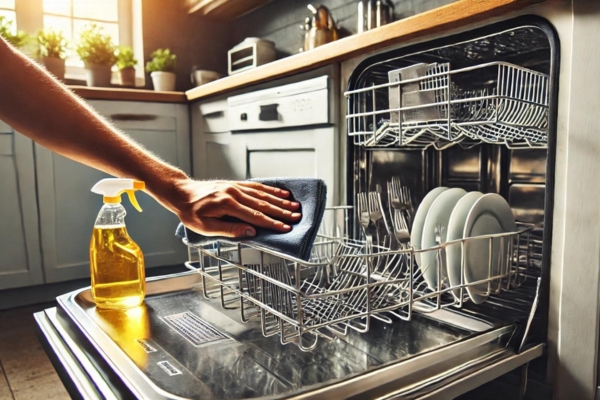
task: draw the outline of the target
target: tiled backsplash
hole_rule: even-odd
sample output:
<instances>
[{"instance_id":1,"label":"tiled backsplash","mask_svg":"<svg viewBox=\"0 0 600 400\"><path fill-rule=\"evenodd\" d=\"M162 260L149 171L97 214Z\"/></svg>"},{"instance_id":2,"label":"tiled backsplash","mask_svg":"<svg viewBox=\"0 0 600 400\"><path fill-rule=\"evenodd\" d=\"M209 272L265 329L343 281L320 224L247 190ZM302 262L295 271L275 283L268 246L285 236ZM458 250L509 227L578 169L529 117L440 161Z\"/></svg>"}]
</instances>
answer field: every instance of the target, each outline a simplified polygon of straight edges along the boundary
<instances>
[{"instance_id":1,"label":"tiled backsplash","mask_svg":"<svg viewBox=\"0 0 600 400\"><path fill-rule=\"evenodd\" d=\"M263 7L234 21L231 47L247 37L260 37L275 42L280 57L298 52L303 43L303 32L300 28L303 24L306 17L311 15L306 5L311 4L316 7L323 5L329 8L339 28L341 28L343 34L355 34L357 30L357 20L358 0L323 0L319 1L301 0L276 0ZM391 0L394 6L395 20L401 19L454 2L455 0Z\"/></svg>"}]
</instances>

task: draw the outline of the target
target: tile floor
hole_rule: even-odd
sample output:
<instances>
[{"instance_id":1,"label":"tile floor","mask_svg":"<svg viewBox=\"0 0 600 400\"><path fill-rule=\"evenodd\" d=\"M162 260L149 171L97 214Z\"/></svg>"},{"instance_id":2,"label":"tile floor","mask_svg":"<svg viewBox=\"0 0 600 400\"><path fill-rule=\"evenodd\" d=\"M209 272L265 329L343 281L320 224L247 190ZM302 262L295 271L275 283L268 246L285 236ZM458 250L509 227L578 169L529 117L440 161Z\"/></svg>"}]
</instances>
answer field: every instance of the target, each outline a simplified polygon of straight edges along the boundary
<instances>
[{"instance_id":1,"label":"tile floor","mask_svg":"<svg viewBox=\"0 0 600 400\"><path fill-rule=\"evenodd\" d=\"M55 305L51 303L28 307L18 308L6 311L0 311L0 400L33 400L37 399L52 400L61 400L70 398L37 338L34 328L35 324L33 313Z\"/></svg>"}]
</instances>

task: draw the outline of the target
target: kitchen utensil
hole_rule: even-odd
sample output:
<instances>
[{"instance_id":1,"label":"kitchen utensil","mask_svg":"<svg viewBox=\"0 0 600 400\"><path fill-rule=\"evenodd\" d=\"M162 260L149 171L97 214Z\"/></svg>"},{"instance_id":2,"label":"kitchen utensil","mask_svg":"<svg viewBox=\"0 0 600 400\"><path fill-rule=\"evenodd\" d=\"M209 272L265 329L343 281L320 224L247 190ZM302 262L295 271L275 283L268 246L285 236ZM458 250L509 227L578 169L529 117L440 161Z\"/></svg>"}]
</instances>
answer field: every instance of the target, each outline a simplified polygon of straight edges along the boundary
<instances>
[{"instance_id":1,"label":"kitchen utensil","mask_svg":"<svg viewBox=\"0 0 600 400\"><path fill-rule=\"evenodd\" d=\"M479 198L484 195L480 192L470 192L460 199L452 212L448 225L446 240L449 242L456 240L463 239L465 223L469 213L473 205ZM457 287L465 282L461 280L462 270L461 260L462 250L462 245L460 241L455 244L446 246L446 260L447 274L450 287ZM452 291L457 297L460 296L460 289L456 289Z\"/></svg>"},{"instance_id":2,"label":"kitchen utensil","mask_svg":"<svg viewBox=\"0 0 600 400\"><path fill-rule=\"evenodd\" d=\"M421 250L421 243L425 221L430 208L434 201L440 194L449 189L446 187L437 187L429 192L422 201L417 210L414 220L411 232L411 245L417 250ZM415 252L415 261L419 267L421 264L421 252Z\"/></svg>"},{"instance_id":3,"label":"kitchen utensil","mask_svg":"<svg viewBox=\"0 0 600 400\"><path fill-rule=\"evenodd\" d=\"M199 68L195 66L192 69L190 77L192 84L196 87L215 80L216 80L222 77L219 73L213 71L197 69Z\"/></svg>"},{"instance_id":4,"label":"kitchen utensil","mask_svg":"<svg viewBox=\"0 0 600 400\"><path fill-rule=\"evenodd\" d=\"M467 192L463 189L459 188L452 188L445 191L436 197L429 210L424 224L421 245L421 249L426 249L436 247L446 242L447 230L449 220L455 206L461 198L465 196ZM441 249L437 251L429 251L421 254L421 263L419 267L423 272L423 276L429 287L433 290L438 290L442 287L446 277L445 252ZM438 282L441 276L442 282Z\"/></svg>"},{"instance_id":5,"label":"kitchen utensil","mask_svg":"<svg viewBox=\"0 0 600 400\"><path fill-rule=\"evenodd\" d=\"M387 24L392 21L393 11L393 6L386 0L364 0L358 2L358 12L357 33L361 33Z\"/></svg>"},{"instance_id":6,"label":"kitchen utensil","mask_svg":"<svg viewBox=\"0 0 600 400\"><path fill-rule=\"evenodd\" d=\"M327 7L323 6L316 8L310 4L307 7L313 12L313 16L310 28L305 32L305 42L304 51L309 50L338 39L338 30L331 14Z\"/></svg>"},{"instance_id":7,"label":"kitchen utensil","mask_svg":"<svg viewBox=\"0 0 600 400\"><path fill-rule=\"evenodd\" d=\"M517 229L512 211L505 199L497 194L491 193L480 197L471 208L464 227L463 237L465 238L516 231ZM506 259L507 250L510 245L510 238L504 238L482 239L466 242L464 247L465 269L465 282L468 284L502 274L503 265L510 261ZM490 282L467 286L468 294L475 304L479 304L486 300L491 291L498 290L493 286L498 286L499 282ZM490 261L490 246L492 252ZM489 245L492 240L492 246Z\"/></svg>"}]
</instances>

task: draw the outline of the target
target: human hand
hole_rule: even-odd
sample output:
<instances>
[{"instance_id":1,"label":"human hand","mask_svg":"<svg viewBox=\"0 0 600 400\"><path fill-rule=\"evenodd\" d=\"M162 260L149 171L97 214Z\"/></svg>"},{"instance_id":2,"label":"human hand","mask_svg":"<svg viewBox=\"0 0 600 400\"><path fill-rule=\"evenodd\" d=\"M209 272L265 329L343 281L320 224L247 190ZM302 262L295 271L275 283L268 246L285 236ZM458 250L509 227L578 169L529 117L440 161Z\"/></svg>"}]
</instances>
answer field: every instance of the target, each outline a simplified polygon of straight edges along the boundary
<instances>
[{"instance_id":1,"label":"human hand","mask_svg":"<svg viewBox=\"0 0 600 400\"><path fill-rule=\"evenodd\" d=\"M302 214L296 212L300 207L299 203L286 200L290 195L288 191L254 182L242 181L197 181L190 179L186 179L176 185L176 190L167 202L166 206L175 212L185 226L190 229L205 236L220 236L236 238L251 237L256 234L255 226L283 233L291 230L289 223L293 223L299 220ZM234 217L243 222L230 222L222 220L223 217Z\"/></svg>"}]
</instances>

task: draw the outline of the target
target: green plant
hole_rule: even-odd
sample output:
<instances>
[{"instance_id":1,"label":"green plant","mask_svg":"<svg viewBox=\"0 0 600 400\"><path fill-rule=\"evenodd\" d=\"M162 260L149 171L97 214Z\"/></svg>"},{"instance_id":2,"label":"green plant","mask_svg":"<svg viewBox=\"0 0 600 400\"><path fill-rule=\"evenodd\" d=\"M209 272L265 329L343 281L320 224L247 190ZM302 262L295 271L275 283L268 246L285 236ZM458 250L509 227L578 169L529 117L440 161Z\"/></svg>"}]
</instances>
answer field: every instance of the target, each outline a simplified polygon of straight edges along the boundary
<instances>
[{"instance_id":1,"label":"green plant","mask_svg":"<svg viewBox=\"0 0 600 400\"><path fill-rule=\"evenodd\" d=\"M18 31L14 34L12 27L13 21L8 19L4 16L0 16L0 34L3 38L14 46L18 48L23 48L29 40L29 36L23 31Z\"/></svg>"},{"instance_id":2,"label":"green plant","mask_svg":"<svg viewBox=\"0 0 600 400\"><path fill-rule=\"evenodd\" d=\"M176 60L176 55L171 53L170 49L158 49L151 54L151 60L147 62L146 67L146 71L149 72L161 71L164 72L173 72L175 68Z\"/></svg>"},{"instance_id":3,"label":"green plant","mask_svg":"<svg viewBox=\"0 0 600 400\"><path fill-rule=\"evenodd\" d=\"M108 34L104 34L102 27L95 24L90 24L81 32L79 43L77 44L76 51L79 56L84 63L106 66L111 66L115 64L116 60L116 48L112 41L112 39Z\"/></svg>"},{"instance_id":4,"label":"green plant","mask_svg":"<svg viewBox=\"0 0 600 400\"><path fill-rule=\"evenodd\" d=\"M117 56L116 63L118 69L121 70L126 68L133 67L139 62L134 58L133 48L125 46L120 46L117 52Z\"/></svg>"},{"instance_id":5,"label":"green plant","mask_svg":"<svg viewBox=\"0 0 600 400\"><path fill-rule=\"evenodd\" d=\"M53 57L63 59L66 57L67 41L62 31L56 31L52 29L45 29L39 31L36 37L38 46L37 52L39 57Z\"/></svg>"}]
</instances>

